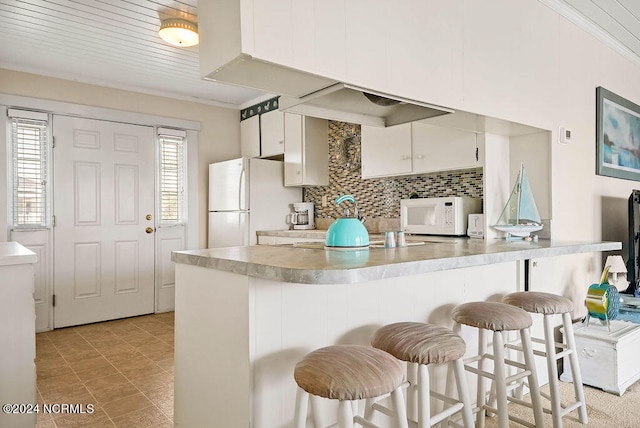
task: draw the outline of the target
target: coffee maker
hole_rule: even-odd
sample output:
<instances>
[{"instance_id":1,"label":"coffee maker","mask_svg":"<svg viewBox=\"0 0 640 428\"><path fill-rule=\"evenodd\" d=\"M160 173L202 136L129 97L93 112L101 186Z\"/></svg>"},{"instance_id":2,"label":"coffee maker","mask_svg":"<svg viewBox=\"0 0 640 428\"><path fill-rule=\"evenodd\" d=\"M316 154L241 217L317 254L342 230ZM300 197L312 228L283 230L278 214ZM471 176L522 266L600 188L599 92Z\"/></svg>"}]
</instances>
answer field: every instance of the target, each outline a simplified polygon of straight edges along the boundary
<instances>
[{"instance_id":1,"label":"coffee maker","mask_svg":"<svg viewBox=\"0 0 640 428\"><path fill-rule=\"evenodd\" d=\"M306 202L302 202L298 203L292 203L294 212L290 216L290 222L293 226L293 229L299 230L300 229L315 229L314 218L314 204Z\"/></svg>"}]
</instances>

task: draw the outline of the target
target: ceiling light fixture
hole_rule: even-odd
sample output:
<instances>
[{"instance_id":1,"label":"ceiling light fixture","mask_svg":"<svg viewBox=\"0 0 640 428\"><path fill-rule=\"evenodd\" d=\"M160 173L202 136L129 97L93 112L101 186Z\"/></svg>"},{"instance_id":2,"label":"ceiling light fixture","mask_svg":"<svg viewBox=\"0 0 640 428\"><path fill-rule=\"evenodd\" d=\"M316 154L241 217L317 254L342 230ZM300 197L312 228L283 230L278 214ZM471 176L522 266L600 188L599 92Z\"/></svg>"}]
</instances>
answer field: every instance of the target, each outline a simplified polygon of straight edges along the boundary
<instances>
[{"instance_id":1,"label":"ceiling light fixture","mask_svg":"<svg viewBox=\"0 0 640 428\"><path fill-rule=\"evenodd\" d=\"M183 19L173 18L161 20L161 26L159 31L159 35L163 40L172 45L182 47L189 47L197 45L199 42L198 28L196 24Z\"/></svg>"}]
</instances>

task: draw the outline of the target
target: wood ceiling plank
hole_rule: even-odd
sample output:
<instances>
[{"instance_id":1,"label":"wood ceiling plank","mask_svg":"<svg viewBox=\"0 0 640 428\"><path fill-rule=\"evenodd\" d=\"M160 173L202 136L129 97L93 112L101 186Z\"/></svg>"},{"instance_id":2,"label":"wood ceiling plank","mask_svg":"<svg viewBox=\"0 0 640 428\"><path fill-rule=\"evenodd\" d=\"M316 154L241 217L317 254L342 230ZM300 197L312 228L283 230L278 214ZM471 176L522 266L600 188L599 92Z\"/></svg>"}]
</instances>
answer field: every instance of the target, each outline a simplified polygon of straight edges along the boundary
<instances>
[{"instance_id":1,"label":"wood ceiling plank","mask_svg":"<svg viewBox=\"0 0 640 428\"><path fill-rule=\"evenodd\" d=\"M615 18L613 17L597 4L592 1L578 0L563 0L592 22L617 40L628 49L635 53L636 55L640 55L640 40ZM604 0L599 0L602 4L605 5Z\"/></svg>"}]
</instances>

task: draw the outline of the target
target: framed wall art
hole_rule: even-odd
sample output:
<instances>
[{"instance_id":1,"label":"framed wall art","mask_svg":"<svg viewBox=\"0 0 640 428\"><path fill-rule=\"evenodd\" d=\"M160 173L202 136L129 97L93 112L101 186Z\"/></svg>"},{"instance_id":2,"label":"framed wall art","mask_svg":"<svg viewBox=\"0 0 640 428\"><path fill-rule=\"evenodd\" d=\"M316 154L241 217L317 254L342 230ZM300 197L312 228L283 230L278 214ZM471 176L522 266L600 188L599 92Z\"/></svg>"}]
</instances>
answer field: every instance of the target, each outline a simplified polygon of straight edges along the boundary
<instances>
[{"instance_id":1,"label":"framed wall art","mask_svg":"<svg viewBox=\"0 0 640 428\"><path fill-rule=\"evenodd\" d=\"M599 86L596 90L597 105L596 110L596 173L600 175L625 179L640 181L640 106Z\"/></svg>"}]
</instances>

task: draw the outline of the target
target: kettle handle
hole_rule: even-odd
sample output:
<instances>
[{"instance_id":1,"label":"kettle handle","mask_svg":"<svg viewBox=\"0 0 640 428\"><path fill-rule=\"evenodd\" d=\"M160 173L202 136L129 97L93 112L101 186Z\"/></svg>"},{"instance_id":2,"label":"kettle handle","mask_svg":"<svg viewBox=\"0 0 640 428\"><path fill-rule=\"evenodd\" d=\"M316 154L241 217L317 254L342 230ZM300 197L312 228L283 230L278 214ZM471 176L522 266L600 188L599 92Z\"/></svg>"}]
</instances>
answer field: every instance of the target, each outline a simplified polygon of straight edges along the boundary
<instances>
[{"instance_id":1,"label":"kettle handle","mask_svg":"<svg viewBox=\"0 0 640 428\"><path fill-rule=\"evenodd\" d=\"M339 197L335 200L336 206L345 201L349 201L353 203L355 203L355 200L353 196L351 195L343 195Z\"/></svg>"},{"instance_id":2,"label":"kettle handle","mask_svg":"<svg viewBox=\"0 0 640 428\"><path fill-rule=\"evenodd\" d=\"M336 202L336 206L345 201L349 201L353 203L354 205L354 216L359 219L357 204L354 197L351 195L346 194L348 195L343 195L337 198L335 202ZM349 217L349 212L347 208L346 212L346 216Z\"/></svg>"}]
</instances>

